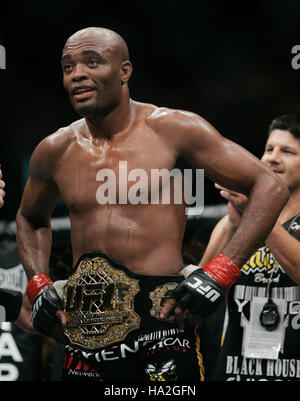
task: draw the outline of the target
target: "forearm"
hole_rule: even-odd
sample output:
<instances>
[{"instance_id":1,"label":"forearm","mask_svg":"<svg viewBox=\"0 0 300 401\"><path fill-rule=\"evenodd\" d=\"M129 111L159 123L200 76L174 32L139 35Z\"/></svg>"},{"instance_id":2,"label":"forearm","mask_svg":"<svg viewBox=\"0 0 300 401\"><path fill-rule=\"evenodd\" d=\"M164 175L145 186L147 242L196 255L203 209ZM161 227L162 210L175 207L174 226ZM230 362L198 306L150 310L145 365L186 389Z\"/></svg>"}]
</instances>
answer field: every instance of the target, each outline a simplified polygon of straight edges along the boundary
<instances>
[{"instance_id":1,"label":"forearm","mask_svg":"<svg viewBox=\"0 0 300 401\"><path fill-rule=\"evenodd\" d=\"M221 252L231 239L236 230L236 228L231 223L228 215L226 215L218 222L211 234L209 242L207 246L204 254L199 262L199 266L205 266L210 260Z\"/></svg>"},{"instance_id":2,"label":"forearm","mask_svg":"<svg viewBox=\"0 0 300 401\"><path fill-rule=\"evenodd\" d=\"M277 223L267 239L266 242L272 253L285 271L299 286L300 284L300 242L294 238L284 229L280 223Z\"/></svg>"},{"instance_id":3,"label":"forearm","mask_svg":"<svg viewBox=\"0 0 300 401\"><path fill-rule=\"evenodd\" d=\"M60 334L60 342L63 337L61 332L61 328L56 325L59 321L64 327L67 321L67 317L63 311L63 304L61 295L56 290L55 285L61 282L54 283L49 276L49 262L51 250L52 235L51 230L50 217L47 223L41 224L34 224L24 217L19 209L17 216L17 233L18 249L21 261L27 274L29 282L26 289L26 295L32 307L31 319L33 327L39 332L50 337L56 329ZM19 323L23 326L27 324L20 318Z\"/></svg>"},{"instance_id":4,"label":"forearm","mask_svg":"<svg viewBox=\"0 0 300 401\"><path fill-rule=\"evenodd\" d=\"M42 225L35 225L22 215L21 211L19 210L16 217L17 229L17 238L18 250L21 262L26 272L29 281L36 273L42 273L49 274L49 262L51 250L52 236L50 220L46 223Z\"/></svg>"},{"instance_id":5,"label":"forearm","mask_svg":"<svg viewBox=\"0 0 300 401\"><path fill-rule=\"evenodd\" d=\"M270 180L260 179L254 186L249 194L248 203L244 211L240 224L229 243L224 247L223 251L237 266L241 267L248 259L254 251L258 248L260 244L266 240L278 218L281 211L288 199L288 190L280 180ZM261 193L269 194L262 199Z\"/></svg>"}]
</instances>

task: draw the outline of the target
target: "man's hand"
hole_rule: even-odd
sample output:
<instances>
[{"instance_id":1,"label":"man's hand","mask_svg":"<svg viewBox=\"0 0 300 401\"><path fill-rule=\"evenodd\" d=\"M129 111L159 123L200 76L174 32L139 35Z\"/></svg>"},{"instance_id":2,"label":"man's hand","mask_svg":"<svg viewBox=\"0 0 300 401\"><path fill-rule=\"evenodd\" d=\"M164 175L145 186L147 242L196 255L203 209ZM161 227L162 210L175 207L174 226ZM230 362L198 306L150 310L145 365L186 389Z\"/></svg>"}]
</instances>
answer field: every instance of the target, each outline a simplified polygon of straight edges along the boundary
<instances>
[{"instance_id":1,"label":"man's hand","mask_svg":"<svg viewBox=\"0 0 300 401\"><path fill-rule=\"evenodd\" d=\"M66 281L57 281L54 283L46 274L37 274L29 281L26 292L30 301L32 304L32 311L31 316L33 325L36 330L45 335L53 337L63 343L63 329L67 323L67 317L63 309L62 294L62 288Z\"/></svg>"},{"instance_id":2,"label":"man's hand","mask_svg":"<svg viewBox=\"0 0 300 401\"><path fill-rule=\"evenodd\" d=\"M244 210L248 202L248 198L244 195L233 191L223 187L216 183L215 187L220 190L220 195L225 199L228 201L228 213L229 221L233 228L236 229L239 225L240 224L243 213Z\"/></svg>"},{"instance_id":3,"label":"man's hand","mask_svg":"<svg viewBox=\"0 0 300 401\"><path fill-rule=\"evenodd\" d=\"M201 268L199 268L192 273L173 291L172 298L168 300L168 301L161 311L160 317L163 319L168 316L170 312L174 309L174 313L177 315L188 309L192 314L204 317L210 314L224 298L225 290Z\"/></svg>"},{"instance_id":4,"label":"man's hand","mask_svg":"<svg viewBox=\"0 0 300 401\"><path fill-rule=\"evenodd\" d=\"M187 277L173 292L172 297L164 306L161 311L160 318L165 319L173 310L176 315L183 311L188 310L194 314L204 317L208 315L214 311L225 296L225 292L236 280L240 274L240 269L225 255L221 253L210 261L207 265L202 268L196 267Z\"/></svg>"}]
</instances>

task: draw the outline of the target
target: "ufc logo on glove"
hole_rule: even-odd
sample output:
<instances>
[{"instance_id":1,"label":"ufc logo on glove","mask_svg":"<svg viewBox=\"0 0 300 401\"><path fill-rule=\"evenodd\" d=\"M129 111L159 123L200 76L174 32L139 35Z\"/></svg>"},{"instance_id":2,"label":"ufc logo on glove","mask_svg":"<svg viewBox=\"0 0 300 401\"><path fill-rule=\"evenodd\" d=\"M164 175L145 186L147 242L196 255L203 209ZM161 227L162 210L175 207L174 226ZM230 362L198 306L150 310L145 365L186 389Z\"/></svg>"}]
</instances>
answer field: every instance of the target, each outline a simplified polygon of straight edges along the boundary
<instances>
[{"instance_id":1,"label":"ufc logo on glove","mask_svg":"<svg viewBox=\"0 0 300 401\"><path fill-rule=\"evenodd\" d=\"M213 289L211 286L207 285L204 288L203 284L202 286L203 282L200 278L194 277L193 278L195 282L194 283L188 282L188 286L194 289L198 292L203 295L207 298L210 299L211 302L215 302L220 296L220 293Z\"/></svg>"}]
</instances>

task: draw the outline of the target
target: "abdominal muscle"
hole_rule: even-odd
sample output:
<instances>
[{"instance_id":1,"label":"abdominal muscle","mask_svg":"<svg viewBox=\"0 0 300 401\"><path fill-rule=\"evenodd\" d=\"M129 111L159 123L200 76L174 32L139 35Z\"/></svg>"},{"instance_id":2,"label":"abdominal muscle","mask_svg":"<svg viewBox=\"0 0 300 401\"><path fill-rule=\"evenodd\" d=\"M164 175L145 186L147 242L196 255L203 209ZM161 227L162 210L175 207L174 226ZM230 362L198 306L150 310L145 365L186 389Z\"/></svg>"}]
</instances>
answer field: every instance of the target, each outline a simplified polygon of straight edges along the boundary
<instances>
[{"instance_id":1,"label":"abdominal muscle","mask_svg":"<svg viewBox=\"0 0 300 401\"><path fill-rule=\"evenodd\" d=\"M70 215L71 223L71 233L73 253L73 264L75 265L80 257L86 253L102 252L116 262L139 274L154 275L178 275L183 266L181 253L182 239L185 227L185 217L183 205L104 205L77 215Z\"/></svg>"}]
</instances>

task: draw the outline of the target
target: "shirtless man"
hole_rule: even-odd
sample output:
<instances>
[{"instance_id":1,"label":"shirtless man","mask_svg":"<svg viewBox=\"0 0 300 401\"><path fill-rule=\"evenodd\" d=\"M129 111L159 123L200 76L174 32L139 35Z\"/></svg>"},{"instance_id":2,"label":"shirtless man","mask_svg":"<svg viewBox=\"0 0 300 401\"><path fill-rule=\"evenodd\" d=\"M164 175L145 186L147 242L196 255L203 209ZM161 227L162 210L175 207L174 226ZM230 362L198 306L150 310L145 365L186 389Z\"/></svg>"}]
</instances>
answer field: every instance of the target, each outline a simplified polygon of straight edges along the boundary
<instances>
[{"instance_id":1,"label":"shirtless man","mask_svg":"<svg viewBox=\"0 0 300 401\"><path fill-rule=\"evenodd\" d=\"M140 168L150 177L151 169L173 169L179 158L183 158L196 168L204 169L207 176L225 186L249 196L249 202L238 230L219 256L204 268L192 274L178 286L180 294L176 299L176 314L186 308L204 316L213 309L225 291L239 275L239 269L256 247L269 233L288 198L288 191L280 179L256 158L238 145L224 138L204 119L193 113L159 107L134 101L130 98L128 84L132 71L126 43L117 33L101 28L87 28L76 33L67 40L62 55L63 83L75 110L83 118L44 139L36 148L31 158L30 173L17 216L17 234L20 257L29 279L27 292L33 304L33 324L40 331L49 335L58 319L64 328L69 342L67 348L71 356L67 367L73 366L72 361L85 358L77 349L90 350L85 359L91 363L92 356L100 365L97 376L105 379L128 378L138 379L135 373L123 364L122 374L116 372L116 365L120 369L120 361L125 359L124 350L106 327L113 326L108 318L102 325L89 323L93 328L86 337L74 332L92 310L91 297L104 299L99 309L112 317L116 311L122 314L134 299L135 310L124 335L121 328L119 336L135 354L141 350L138 335L147 333L157 322L157 329L175 328L175 324L165 320L175 306L175 301L157 315L157 307L148 305L151 292L161 284L160 291L171 281L179 282L182 266L181 246L186 223L185 204L150 204L151 185L143 189L150 195L148 204L132 204L118 201L100 206L98 174L103 169L114 172L117 178L116 193L125 198L118 183L120 161L126 161L128 172ZM58 288L47 275L51 244L50 216L60 194L68 206L70 214L74 272L64 289L65 313ZM147 373L153 381L158 376L155 372L163 372L164 378L199 379L199 369L189 370L185 366L196 364L197 355L186 354L182 360L176 355L167 358L156 351L167 348L151 342L152 349L143 350L141 374ZM115 284L117 304L123 304L123 309L112 305L113 295L108 301L101 292L83 293L82 276L87 275L94 278L98 271L110 281L116 270L124 272L127 289L135 286L133 279L137 279L140 289L124 292ZM211 291L209 297L199 291L198 283ZM144 365L148 354L161 357ZM187 334L175 330L177 338ZM191 344L192 336L186 343L182 337L181 344ZM126 305L126 298L130 292L131 301ZM87 311L83 303L89 297ZM155 316L148 319L150 308ZM85 318L78 323L78 313ZM128 192L134 183L128 182ZM75 318L70 316L76 310ZM101 329L107 332L100 335Z\"/></svg>"}]
</instances>

